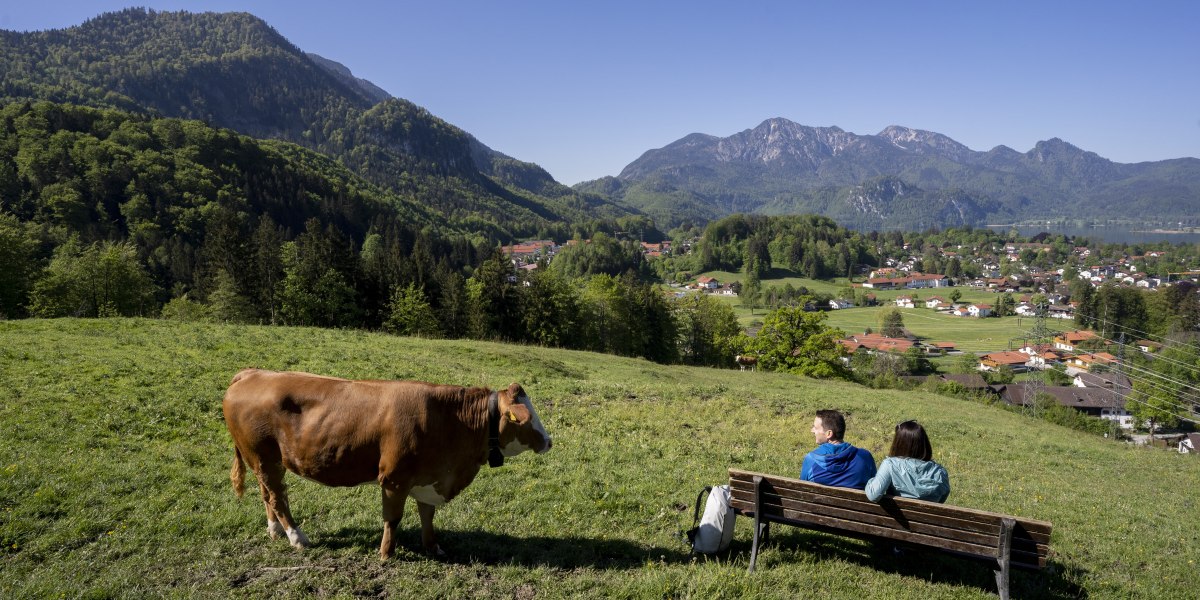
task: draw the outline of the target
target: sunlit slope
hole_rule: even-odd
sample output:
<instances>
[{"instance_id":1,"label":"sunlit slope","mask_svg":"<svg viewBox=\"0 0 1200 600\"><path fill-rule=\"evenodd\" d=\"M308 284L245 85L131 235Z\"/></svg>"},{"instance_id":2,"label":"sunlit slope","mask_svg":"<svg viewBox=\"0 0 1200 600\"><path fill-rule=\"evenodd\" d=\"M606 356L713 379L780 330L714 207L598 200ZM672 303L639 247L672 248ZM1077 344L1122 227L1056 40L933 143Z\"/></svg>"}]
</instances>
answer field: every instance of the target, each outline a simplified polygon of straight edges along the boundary
<instances>
[{"instance_id":1,"label":"sunlit slope","mask_svg":"<svg viewBox=\"0 0 1200 600\"><path fill-rule=\"evenodd\" d=\"M799 597L816 588L835 598L994 598L991 572L977 564L922 553L897 559L856 541L778 527L753 576L745 574L751 531L740 519L732 551L718 560L691 560L677 532L690 526L690 505L701 485L722 482L727 466L792 475L813 443L808 431L815 409L835 406L850 414L848 439L883 456L894 422L916 417L933 435L936 458L951 472L953 504L1054 522L1052 565L1043 575L1015 574L1014 597L1186 597L1193 593L1200 551L1193 491L1200 488L1200 463L1193 457L1131 447L1048 425L996 408L923 393L879 390L777 374L662 366L644 361L569 351L468 341L421 340L351 331L184 324L150 320L0 321L0 597L189 595L206 597L383 594L402 597L748 597ZM220 397L233 374L245 366L309 371L351 378L406 378L496 387L519 381L529 392L556 444L549 454L517 456L500 469L485 469L467 491L438 513L436 522L450 559L439 563L418 553L415 509L403 521L398 558L381 564L376 553L381 531L378 488L330 489L289 476L292 509L315 545L303 553L267 538L262 507L254 492L237 501L227 480L232 448L220 416Z\"/></svg>"}]
</instances>

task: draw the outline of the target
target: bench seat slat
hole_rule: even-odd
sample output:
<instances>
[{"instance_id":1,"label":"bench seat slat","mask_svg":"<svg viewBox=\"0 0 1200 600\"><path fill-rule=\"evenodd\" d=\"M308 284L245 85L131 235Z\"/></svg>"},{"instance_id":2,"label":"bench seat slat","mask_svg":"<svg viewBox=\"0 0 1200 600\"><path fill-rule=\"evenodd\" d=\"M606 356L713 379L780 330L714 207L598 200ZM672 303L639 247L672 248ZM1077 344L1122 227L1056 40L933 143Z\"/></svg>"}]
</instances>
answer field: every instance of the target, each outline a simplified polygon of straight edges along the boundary
<instances>
[{"instance_id":1,"label":"bench seat slat","mask_svg":"<svg viewBox=\"0 0 1200 600\"><path fill-rule=\"evenodd\" d=\"M890 498L881 503L868 502L862 490L832 487L799 480L729 468L732 507L740 514L753 515L755 508L754 476L764 479L761 502L765 520L867 539L885 539L897 542L940 549L968 558L996 560L1002 519L1015 519L1015 524L1010 545L1012 567L1036 569L1046 566L1052 523L1030 519L1021 519L997 513L905 498Z\"/></svg>"},{"instance_id":2,"label":"bench seat slat","mask_svg":"<svg viewBox=\"0 0 1200 600\"><path fill-rule=\"evenodd\" d=\"M906 541L930 547L948 549L978 557L994 557L996 553L995 547L989 547L951 539L925 535L828 516L784 508L782 516L787 521L802 523L812 523L841 530L850 531L871 536L899 541ZM773 515L769 512L764 512L763 518L780 522L779 515Z\"/></svg>"},{"instance_id":3,"label":"bench seat slat","mask_svg":"<svg viewBox=\"0 0 1200 600\"><path fill-rule=\"evenodd\" d=\"M997 544L1000 530L985 523L972 522L906 511L898 516L885 507L865 501L859 502L834 503L817 495L807 492L798 492L796 497L787 497L767 490L764 494L763 502L768 511L786 508L821 514L919 533L932 533L944 537L958 537L974 543ZM1032 550L1037 545L1048 545L1049 540L1029 535L1018 528L1013 534L1012 545L1015 550ZM740 503L738 507L752 513L754 501L753 491L736 488L732 490L732 500Z\"/></svg>"},{"instance_id":4,"label":"bench seat slat","mask_svg":"<svg viewBox=\"0 0 1200 600\"><path fill-rule=\"evenodd\" d=\"M787 510L830 517L849 522L855 522L895 530L903 534L909 532L942 538L955 539L992 548L997 547L999 542L999 530L990 535L973 531L944 527L933 524L912 521L901 523L891 516L840 508L807 501L801 501L789 499L775 499L768 496L764 500L764 514L775 516L785 514ZM754 508L753 497L748 498L735 496L734 500L736 508L752 512Z\"/></svg>"},{"instance_id":5,"label":"bench seat slat","mask_svg":"<svg viewBox=\"0 0 1200 600\"><path fill-rule=\"evenodd\" d=\"M820 530L843 535L848 531L856 533L856 537L867 539L887 538L893 541L954 551L965 556L980 559L995 558L998 541L998 536L985 543L978 538L972 540L940 535L935 531L906 529L839 517L835 514L807 511L800 508L782 508L777 505L764 505L763 517L767 520L786 524L807 526ZM1028 543L1019 546L1015 544L1011 551L1014 564L1020 564L1026 568L1044 567L1048 546ZM730 503L739 513L748 516L754 513L754 503L735 499Z\"/></svg>"},{"instance_id":6,"label":"bench seat slat","mask_svg":"<svg viewBox=\"0 0 1200 600\"><path fill-rule=\"evenodd\" d=\"M862 496L857 500L832 499L827 496L815 493L810 490L782 490L776 487L768 493L768 497L774 496L799 501L808 502L861 512L896 521L898 510L877 503L869 502ZM951 528L998 537L1000 530L999 524L988 520L966 519L927 512L920 510L911 509L903 511L903 518L910 522L927 524ZM753 502L754 495L753 484L738 481L731 484L731 491L734 497Z\"/></svg>"},{"instance_id":7,"label":"bench seat slat","mask_svg":"<svg viewBox=\"0 0 1200 600\"><path fill-rule=\"evenodd\" d=\"M1032 519L1012 517L1008 515L938 503L906 498L892 497L888 501L893 503L907 515L919 513L941 516L994 525L998 532L1001 520L1006 517L1015 519L1017 523L1017 535L1031 537L1041 543L1049 543L1052 524ZM839 506L844 501L865 502L865 495L861 490L831 487L800 480L729 469L731 489L736 488L753 490L753 475L762 476L776 492L783 493L787 490L799 492L808 492L823 498L831 498L825 503L836 502Z\"/></svg>"},{"instance_id":8,"label":"bench seat slat","mask_svg":"<svg viewBox=\"0 0 1200 600\"><path fill-rule=\"evenodd\" d=\"M861 490L831 487L795 479L735 469L728 469L732 488L738 482L746 482L753 491L753 476L760 476L778 490L788 489L792 490L811 491L815 490L821 495L850 500L862 501L865 495ZM1001 519L1009 515L956 506L907 498L893 498L894 502L904 510L915 510L932 514L990 523L994 523L998 532ZM1023 529L1031 534L1043 534L1047 542L1052 528L1052 523L1026 518L1009 517L1015 519Z\"/></svg>"}]
</instances>

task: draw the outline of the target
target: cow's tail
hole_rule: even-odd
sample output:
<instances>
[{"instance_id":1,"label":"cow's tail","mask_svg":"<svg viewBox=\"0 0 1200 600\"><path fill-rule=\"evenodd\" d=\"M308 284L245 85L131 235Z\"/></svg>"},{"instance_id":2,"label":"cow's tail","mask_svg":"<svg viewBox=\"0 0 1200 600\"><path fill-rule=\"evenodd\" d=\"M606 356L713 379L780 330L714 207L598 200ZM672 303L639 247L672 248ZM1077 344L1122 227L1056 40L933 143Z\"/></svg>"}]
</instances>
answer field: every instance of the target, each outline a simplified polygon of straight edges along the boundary
<instances>
[{"instance_id":1,"label":"cow's tail","mask_svg":"<svg viewBox=\"0 0 1200 600\"><path fill-rule=\"evenodd\" d=\"M244 490L245 468L240 452L235 445L234 452L234 456L230 473L230 477L235 494L239 499L243 497Z\"/></svg>"}]
</instances>

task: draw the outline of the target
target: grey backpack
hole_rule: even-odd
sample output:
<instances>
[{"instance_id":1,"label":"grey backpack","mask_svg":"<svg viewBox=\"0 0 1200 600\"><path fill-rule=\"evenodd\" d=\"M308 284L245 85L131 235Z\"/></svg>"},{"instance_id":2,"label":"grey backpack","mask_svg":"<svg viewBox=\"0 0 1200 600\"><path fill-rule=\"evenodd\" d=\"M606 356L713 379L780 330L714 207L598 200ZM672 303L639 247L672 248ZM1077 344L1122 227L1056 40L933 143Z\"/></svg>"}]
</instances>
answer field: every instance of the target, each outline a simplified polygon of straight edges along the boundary
<instances>
[{"instance_id":1,"label":"grey backpack","mask_svg":"<svg viewBox=\"0 0 1200 600\"><path fill-rule=\"evenodd\" d=\"M727 549L732 539L735 523L735 513L731 505L731 495L728 485L719 485L715 486L706 486L697 496L694 512L694 527L686 533L691 544L693 553L712 554ZM707 491L708 497L702 517L700 515L700 502Z\"/></svg>"}]
</instances>

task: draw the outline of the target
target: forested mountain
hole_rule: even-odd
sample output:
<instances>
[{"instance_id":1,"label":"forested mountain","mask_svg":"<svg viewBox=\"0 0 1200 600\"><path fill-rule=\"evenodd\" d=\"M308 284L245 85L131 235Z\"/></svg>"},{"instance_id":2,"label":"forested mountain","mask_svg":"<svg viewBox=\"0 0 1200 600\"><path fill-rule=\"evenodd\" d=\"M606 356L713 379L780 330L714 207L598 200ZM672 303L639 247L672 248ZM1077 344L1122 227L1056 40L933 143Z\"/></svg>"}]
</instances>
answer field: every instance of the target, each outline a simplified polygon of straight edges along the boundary
<instances>
[{"instance_id":1,"label":"forested mountain","mask_svg":"<svg viewBox=\"0 0 1200 600\"><path fill-rule=\"evenodd\" d=\"M892 126L875 135L859 135L836 128L806 127L784 119L770 119L752 129L724 138L694 133L662 148L648 151L617 176L580 184L575 189L608 195L631 207L643 210L667 226L687 221L705 221L738 212L777 214L814 212L834 217L840 224L859 229L914 229L1054 217L1127 218L1135 214L1200 223L1200 160L1192 158L1133 164L1115 163L1057 139L1041 142L1024 154L1002 146L979 153L941 134Z\"/></svg>"},{"instance_id":2,"label":"forested mountain","mask_svg":"<svg viewBox=\"0 0 1200 600\"><path fill-rule=\"evenodd\" d=\"M569 237L573 224L627 216L634 212L611 204L602 197L578 192L557 183L542 169L495 152L467 134L408 101L392 97L333 61L306 54L261 20L247 13L176 13L131 9L100 16L70 29L36 32L0 32L0 102L46 100L198 120L256 137L290 141L334 157L353 172L408 199L428 205L462 228L489 231L504 237L531 235Z\"/></svg>"},{"instance_id":3,"label":"forested mountain","mask_svg":"<svg viewBox=\"0 0 1200 600\"><path fill-rule=\"evenodd\" d=\"M191 120L152 118L120 111L41 102L16 103L0 108L0 217L14 220L1 236L11 254L16 243L29 246L11 257L32 271L46 258L97 244L121 244L147 269L150 307L175 296L208 297L226 278L225 285L247 299L267 305L284 273L283 244L306 236L314 254L307 258L316 270L336 270L345 284L359 288L368 311L386 302L389 288L400 282L430 279L440 260L447 273L477 264L479 251L486 252L486 241L455 232L438 212L366 182L329 157L289 143L255 139ZM360 255L373 245L379 266L374 276L361 272ZM0 313L15 317L25 310L16 304L0 308ZM95 301L78 301L90 313L100 308ZM6 285L26 278L4 279Z\"/></svg>"}]
</instances>

